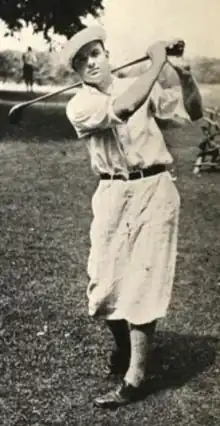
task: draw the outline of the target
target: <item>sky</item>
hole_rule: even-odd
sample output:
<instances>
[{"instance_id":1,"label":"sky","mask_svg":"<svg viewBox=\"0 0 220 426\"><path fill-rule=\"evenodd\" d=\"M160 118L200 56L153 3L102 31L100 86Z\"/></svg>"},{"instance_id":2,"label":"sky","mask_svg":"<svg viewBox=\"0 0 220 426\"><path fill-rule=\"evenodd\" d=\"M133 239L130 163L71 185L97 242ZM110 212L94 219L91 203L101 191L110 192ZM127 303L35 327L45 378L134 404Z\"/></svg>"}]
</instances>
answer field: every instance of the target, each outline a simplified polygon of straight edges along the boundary
<instances>
[{"instance_id":1,"label":"sky","mask_svg":"<svg viewBox=\"0 0 220 426\"><path fill-rule=\"evenodd\" d=\"M106 29L108 36L107 46L111 54L112 62L116 64L121 63L126 60L134 59L145 54L148 45L158 40L167 40L175 38L181 38L185 40L186 44L185 56L190 57L199 56L220 57L220 38L219 34L220 10L220 0L104 0L105 8L104 14L99 21ZM46 50L48 48L43 39L42 35L32 35L32 28L25 28L22 33L13 38L9 37L5 38L3 36L5 29L3 23L0 23L0 50L9 49L25 50L28 45L32 45L33 48L39 50ZM65 37L52 36L56 45L59 47L58 43L64 44ZM90 17L83 21L89 25L94 24L94 20Z\"/></svg>"}]
</instances>

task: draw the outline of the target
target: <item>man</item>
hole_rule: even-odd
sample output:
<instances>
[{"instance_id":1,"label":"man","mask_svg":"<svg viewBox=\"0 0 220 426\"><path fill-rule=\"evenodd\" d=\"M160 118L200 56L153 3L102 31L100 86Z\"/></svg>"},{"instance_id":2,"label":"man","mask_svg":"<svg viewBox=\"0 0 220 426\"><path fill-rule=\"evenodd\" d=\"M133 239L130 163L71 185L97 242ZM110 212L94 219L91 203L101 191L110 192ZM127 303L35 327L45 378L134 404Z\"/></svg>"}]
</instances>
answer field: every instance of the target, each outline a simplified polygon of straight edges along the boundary
<instances>
[{"instance_id":1,"label":"man","mask_svg":"<svg viewBox=\"0 0 220 426\"><path fill-rule=\"evenodd\" d=\"M29 46L27 50L23 55L22 57L23 61L23 77L26 85L27 91L33 91L34 75L34 68L36 64L36 57L33 52L31 47Z\"/></svg>"},{"instance_id":2,"label":"man","mask_svg":"<svg viewBox=\"0 0 220 426\"><path fill-rule=\"evenodd\" d=\"M166 49L168 44L160 41L147 50L152 63L146 73L135 79L112 77L108 54L104 46L106 35L101 27L90 27L82 30L69 41L65 52L70 60L73 68L81 78L84 87L67 104L67 115L78 135L89 148L92 169L101 179L92 200L93 220L91 227L91 249L88 264L88 272L90 279L87 293L89 301L89 315L104 318L114 337L116 345L108 366L109 372L123 374L122 384L106 394L95 399L95 406L113 408L130 402L138 397L146 379L147 357L153 338L157 319L166 315L171 296L175 267L179 213L179 195L166 166L172 163L172 158L166 147L162 134L156 123L155 117L181 123L198 119L202 116L201 98L196 84L190 74L177 68L182 88L184 109L176 95L171 90L163 91L157 81L160 73L167 60Z\"/></svg>"}]
</instances>

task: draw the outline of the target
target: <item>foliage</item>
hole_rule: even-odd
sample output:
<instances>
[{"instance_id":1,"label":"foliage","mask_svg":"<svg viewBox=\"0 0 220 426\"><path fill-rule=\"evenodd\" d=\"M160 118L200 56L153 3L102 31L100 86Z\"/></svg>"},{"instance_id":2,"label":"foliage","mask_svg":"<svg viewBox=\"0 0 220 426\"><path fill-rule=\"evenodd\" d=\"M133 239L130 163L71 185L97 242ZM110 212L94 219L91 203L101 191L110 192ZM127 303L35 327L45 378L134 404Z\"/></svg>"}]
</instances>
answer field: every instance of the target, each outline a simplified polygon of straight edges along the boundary
<instances>
[{"instance_id":1,"label":"foliage","mask_svg":"<svg viewBox=\"0 0 220 426\"><path fill-rule=\"evenodd\" d=\"M6 50L0 53L0 78L4 81L9 80L13 80L17 82L18 82L18 79L19 71L21 67L21 56L18 52L9 50Z\"/></svg>"},{"instance_id":2,"label":"foliage","mask_svg":"<svg viewBox=\"0 0 220 426\"><path fill-rule=\"evenodd\" d=\"M0 17L7 25L9 29L9 34L21 29L23 25L31 23L33 26L35 32L43 31L46 38L49 38L48 31L52 29L55 33L67 36L68 39L82 26L80 18L85 16L89 13L96 17L97 17L103 8L102 1L104 0L82 0L78 1L62 0L38 0L37 2L34 0L0 0Z\"/></svg>"},{"instance_id":3,"label":"foliage","mask_svg":"<svg viewBox=\"0 0 220 426\"><path fill-rule=\"evenodd\" d=\"M201 57L202 58L197 58L195 67L197 75L198 81L203 81L210 84L215 83L220 83L220 59L215 58L211 58Z\"/></svg>"},{"instance_id":4,"label":"foliage","mask_svg":"<svg viewBox=\"0 0 220 426\"><path fill-rule=\"evenodd\" d=\"M54 62L53 55L47 52L36 52L37 61L37 65L34 73L35 77L35 81L38 85L49 84L51 83L56 84L67 84L71 82L77 81L77 78L70 69L65 68L65 67ZM6 51L0 52L0 80L6 82L7 80L17 82L15 83L20 83L22 80L23 71L22 52L13 51L9 50L4 50Z\"/></svg>"}]
</instances>

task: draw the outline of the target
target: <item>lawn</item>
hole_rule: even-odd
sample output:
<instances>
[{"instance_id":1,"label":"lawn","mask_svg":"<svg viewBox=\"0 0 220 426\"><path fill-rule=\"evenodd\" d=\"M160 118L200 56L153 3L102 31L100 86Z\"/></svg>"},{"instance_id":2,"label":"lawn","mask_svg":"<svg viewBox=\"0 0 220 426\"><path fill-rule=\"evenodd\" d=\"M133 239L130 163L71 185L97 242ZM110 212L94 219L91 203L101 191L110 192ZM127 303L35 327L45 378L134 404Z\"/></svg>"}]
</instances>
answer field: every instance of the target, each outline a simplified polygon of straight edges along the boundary
<instances>
[{"instance_id":1,"label":"lawn","mask_svg":"<svg viewBox=\"0 0 220 426\"><path fill-rule=\"evenodd\" d=\"M111 425L124 426L218 426L220 415L220 349L219 338L220 310L219 220L220 214L220 173L205 173L199 178L192 174L193 161L202 132L197 124L165 134L175 159L175 170L182 201L177 267L174 291L168 317L159 322L154 348L152 364L149 369L150 376L144 400L113 412L104 412L92 407L92 399L114 384L103 377L103 370L107 354L113 341L102 323L89 319L87 313L86 287L88 282L86 267L89 248L89 229L91 218L90 198L98 182L91 172L86 149L83 142L78 142L65 116L64 108L58 103L51 105L41 105L27 110L20 127L10 127L7 122L8 106L0 105L1 135L0 154L0 211L1 227L0 250L1 254L0 273L0 352L1 356L0 395L0 413L2 426L106 426Z\"/></svg>"}]
</instances>

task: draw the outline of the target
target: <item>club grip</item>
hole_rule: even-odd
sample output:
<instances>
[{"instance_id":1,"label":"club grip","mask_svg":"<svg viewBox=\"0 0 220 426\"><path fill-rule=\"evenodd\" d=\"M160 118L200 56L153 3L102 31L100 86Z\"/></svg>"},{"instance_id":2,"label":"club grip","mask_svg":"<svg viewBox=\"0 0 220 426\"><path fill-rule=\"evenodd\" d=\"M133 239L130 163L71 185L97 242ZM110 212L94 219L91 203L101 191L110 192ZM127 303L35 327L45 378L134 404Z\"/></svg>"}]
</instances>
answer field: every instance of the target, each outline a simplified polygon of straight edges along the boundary
<instances>
[{"instance_id":1,"label":"club grip","mask_svg":"<svg viewBox=\"0 0 220 426\"><path fill-rule=\"evenodd\" d=\"M185 42L182 40L178 40L171 43L166 47L166 51L168 56L172 56L181 57L183 55L185 46Z\"/></svg>"}]
</instances>

